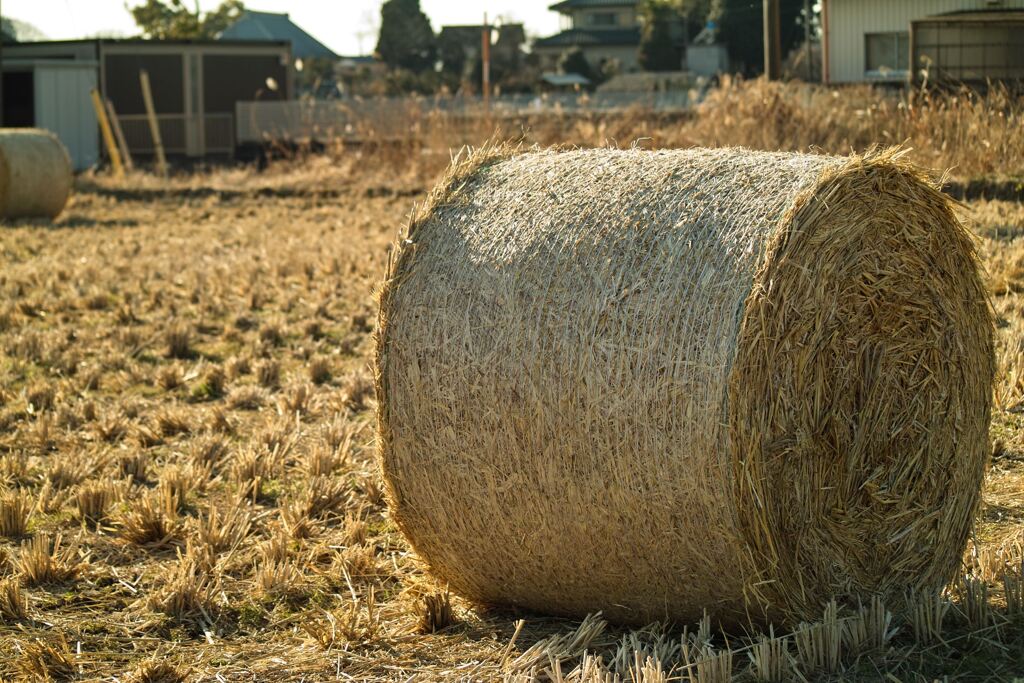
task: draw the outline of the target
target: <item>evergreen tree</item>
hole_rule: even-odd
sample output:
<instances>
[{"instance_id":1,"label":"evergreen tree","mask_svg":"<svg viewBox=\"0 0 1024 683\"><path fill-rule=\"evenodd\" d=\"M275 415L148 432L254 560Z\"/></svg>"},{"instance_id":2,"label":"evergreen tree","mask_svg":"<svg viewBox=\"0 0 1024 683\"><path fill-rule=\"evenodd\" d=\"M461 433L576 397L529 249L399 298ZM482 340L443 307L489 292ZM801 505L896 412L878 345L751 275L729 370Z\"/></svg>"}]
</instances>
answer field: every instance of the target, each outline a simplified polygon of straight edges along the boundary
<instances>
[{"instance_id":1,"label":"evergreen tree","mask_svg":"<svg viewBox=\"0 0 1024 683\"><path fill-rule=\"evenodd\" d=\"M17 33L12 23L7 18L0 18L0 38L4 44L13 43L17 43Z\"/></svg>"},{"instance_id":2,"label":"evergreen tree","mask_svg":"<svg viewBox=\"0 0 1024 683\"><path fill-rule=\"evenodd\" d=\"M398 68L419 72L433 69L436 56L436 40L428 18L421 9L419 0L388 0L381 6L381 25L376 51L380 58L392 69Z\"/></svg>"},{"instance_id":3,"label":"evergreen tree","mask_svg":"<svg viewBox=\"0 0 1024 683\"><path fill-rule=\"evenodd\" d=\"M581 49L577 47L563 53L560 58L559 63L559 67L560 71L566 74L577 74L586 78L592 82L596 82L598 79L591 64Z\"/></svg>"},{"instance_id":4,"label":"evergreen tree","mask_svg":"<svg viewBox=\"0 0 1024 683\"><path fill-rule=\"evenodd\" d=\"M223 0L215 10L206 13L203 18L202 23L204 37L213 38L217 36L233 24L245 11L245 7L242 0Z\"/></svg>"},{"instance_id":5,"label":"evergreen tree","mask_svg":"<svg viewBox=\"0 0 1024 683\"><path fill-rule=\"evenodd\" d=\"M690 21L698 23L702 27L711 11L714 0L678 0L678 8L681 14L688 18Z\"/></svg>"},{"instance_id":6,"label":"evergreen tree","mask_svg":"<svg viewBox=\"0 0 1024 683\"><path fill-rule=\"evenodd\" d=\"M710 16L719 24L719 40L727 44L730 57L736 70L752 75L762 74L764 67L764 37L763 0L714 0ZM803 36L802 24L798 23L803 7L803 0L780 0L782 58L786 56L792 49L801 43Z\"/></svg>"},{"instance_id":7,"label":"evergreen tree","mask_svg":"<svg viewBox=\"0 0 1024 683\"><path fill-rule=\"evenodd\" d=\"M457 36L451 33L442 32L437 41L437 55L441 62L443 71L447 74L460 78L465 74L467 58L464 46Z\"/></svg>"},{"instance_id":8,"label":"evergreen tree","mask_svg":"<svg viewBox=\"0 0 1024 683\"><path fill-rule=\"evenodd\" d=\"M678 0L679 12L686 22L688 38L692 40L704 29L711 14L715 0Z\"/></svg>"},{"instance_id":9,"label":"evergreen tree","mask_svg":"<svg viewBox=\"0 0 1024 683\"><path fill-rule=\"evenodd\" d=\"M675 71L681 68L682 55L673 37L672 24L679 21L680 15L675 3L664 0L646 0L642 7L643 24L638 56L641 67L648 71Z\"/></svg>"}]
</instances>

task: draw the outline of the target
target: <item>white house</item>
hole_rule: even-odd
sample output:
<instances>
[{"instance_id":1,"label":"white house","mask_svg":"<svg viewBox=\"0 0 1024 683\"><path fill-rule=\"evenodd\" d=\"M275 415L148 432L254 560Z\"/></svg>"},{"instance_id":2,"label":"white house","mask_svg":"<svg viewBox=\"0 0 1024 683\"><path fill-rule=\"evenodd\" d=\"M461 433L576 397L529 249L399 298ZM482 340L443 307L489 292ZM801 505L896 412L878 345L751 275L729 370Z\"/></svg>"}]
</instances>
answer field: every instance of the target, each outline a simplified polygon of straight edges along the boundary
<instances>
[{"instance_id":1,"label":"white house","mask_svg":"<svg viewBox=\"0 0 1024 683\"><path fill-rule=\"evenodd\" d=\"M554 68L563 52L578 46L593 67L602 68L606 62L616 62L621 72L637 71L639 67L637 53L640 42L640 19L637 0L563 0L549 7L562 15L562 31L556 35L535 40L531 51L540 56L546 69Z\"/></svg>"},{"instance_id":2,"label":"white house","mask_svg":"<svg viewBox=\"0 0 1024 683\"><path fill-rule=\"evenodd\" d=\"M1024 0L822 0L824 78L827 83L902 82L924 78L968 82L1009 79L1024 79Z\"/></svg>"}]
</instances>

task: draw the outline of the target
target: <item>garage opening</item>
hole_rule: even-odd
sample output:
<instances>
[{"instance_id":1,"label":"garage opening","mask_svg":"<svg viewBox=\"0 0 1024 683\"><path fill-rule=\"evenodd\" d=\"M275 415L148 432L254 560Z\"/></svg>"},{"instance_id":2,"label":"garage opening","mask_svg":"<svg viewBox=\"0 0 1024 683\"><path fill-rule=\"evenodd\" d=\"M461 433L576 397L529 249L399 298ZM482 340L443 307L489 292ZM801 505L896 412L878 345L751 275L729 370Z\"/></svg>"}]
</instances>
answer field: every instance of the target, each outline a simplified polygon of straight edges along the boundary
<instances>
[{"instance_id":1,"label":"garage opening","mask_svg":"<svg viewBox=\"0 0 1024 683\"><path fill-rule=\"evenodd\" d=\"M35 100L34 72L31 70L9 71L4 70L2 84L2 125L6 127L34 127L36 121L34 104Z\"/></svg>"}]
</instances>

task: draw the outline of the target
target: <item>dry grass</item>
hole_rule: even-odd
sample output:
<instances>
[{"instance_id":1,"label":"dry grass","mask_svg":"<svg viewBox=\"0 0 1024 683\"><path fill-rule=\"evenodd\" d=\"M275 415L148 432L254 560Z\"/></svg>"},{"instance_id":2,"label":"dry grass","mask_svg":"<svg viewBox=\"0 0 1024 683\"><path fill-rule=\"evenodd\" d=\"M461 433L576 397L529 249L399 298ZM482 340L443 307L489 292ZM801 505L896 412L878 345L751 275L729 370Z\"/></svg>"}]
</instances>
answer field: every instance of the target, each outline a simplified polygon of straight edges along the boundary
<instances>
[{"instance_id":1,"label":"dry grass","mask_svg":"<svg viewBox=\"0 0 1024 683\"><path fill-rule=\"evenodd\" d=\"M453 594L448 619L442 599L428 607L425 598L447 593L426 574L386 514L373 456L370 339L376 320L373 292L387 262L392 239L419 194L448 160L448 142L478 142L495 129L454 130L455 121L422 121L415 146L293 159L263 174L236 168L177 176L168 182L140 174L121 184L102 176L83 179L66 212L52 226L23 221L0 229L0 351L0 490L32 497L27 538L0 538L0 677L136 681L225 680L514 680L619 681L715 680L727 666L739 677L785 678L799 655L793 634L775 629L758 651L759 634L720 634L710 622L682 635L682 626L626 631L593 619L584 623L474 608ZM993 435L1001 444L988 475L971 570L987 584L987 614L960 592L914 596L908 609L893 603L885 653L875 652L885 619L881 611L842 609L841 668L845 680L1013 679L1024 643L1019 580L1024 521L1024 298L1024 210L1017 202L971 202L1000 321ZM877 141L911 139L918 160L968 174L1020 174L1022 162L1019 133L1019 104L973 103L910 110L857 89L849 97L771 98L769 86L748 83L686 121L642 114L570 117L530 122L529 139L594 145L648 138L644 145L732 142L802 149L813 143L839 151ZM81 523L105 507L77 494L114 480L130 482L105 508L100 522ZM832 106L820 124L806 102ZM517 122L501 122L504 130L518 136Z\"/></svg>"},{"instance_id":2,"label":"dry grass","mask_svg":"<svg viewBox=\"0 0 1024 683\"><path fill-rule=\"evenodd\" d=\"M8 492L0 495L0 536L11 538L17 538L25 535L28 530L30 516L35 502L28 491L20 491Z\"/></svg>"},{"instance_id":3,"label":"dry grass","mask_svg":"<svg viewBox=\"0 0 1024 683\"><path fill-rule=\"evenodd\" d=\"M30 540L22 542L16 565L17 574L26 586L40 586L52 584L60 584L75 579L81 570L76 545L66 545L59 533L52 539L45 534L40 533Z\"/></svg>"},{"instance_id":4,"label":"dry grass","mask_svg":"<svg viewBox=\"0 0 1024 683\"><path fill-rule=\"evenodd\" d=\"M105 521L112 505L123 498L123 487L120 482L111 480L104 480L80 485L74 495L74 503L77 510L78 517L83 521L95 524L99 524Z\"/></svg>"},{"instance_id":5,"label":"dry grass","mask_svg":"<svg viewBox=\"0 0 1024 683\"><path fill-rule=\"evenodd\" d=\"M25 593L17 579L7 578L0 581L0 620L10 623L27 620L29 612L28 602Z\"/></svg>"},{"instance_id":6,"label":"dry grass","mask_svg":"<svg viewBox=\"0 0 1024 683\"><path fill-rule=\"evenodd\" d=\"M187 674L168 662L157 660L151 660L142 663L133 671L127 679L128 683L185 683L188 679Z\"/></svg>"}]
</instances>

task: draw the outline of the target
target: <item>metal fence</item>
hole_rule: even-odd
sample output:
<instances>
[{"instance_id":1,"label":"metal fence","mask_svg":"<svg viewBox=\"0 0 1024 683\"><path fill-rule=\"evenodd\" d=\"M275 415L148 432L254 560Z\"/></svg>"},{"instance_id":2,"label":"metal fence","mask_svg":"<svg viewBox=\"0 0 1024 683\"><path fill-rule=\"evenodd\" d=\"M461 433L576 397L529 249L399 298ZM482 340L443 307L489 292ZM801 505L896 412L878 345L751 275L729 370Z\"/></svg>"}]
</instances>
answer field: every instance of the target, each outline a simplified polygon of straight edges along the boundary
<instances>
[{"instance_id":1,"label":"metal fence","mask_svg":"<svg viewBox=\"0 0 1024 683\"><path fill-rule=\"evenodd\" d=\"M128 148L133 153L149 154L153 152L155 147L151 133L149 121L146 115L121 115L119 118ZM169 154L183 154L187 151L186 138L186 117L182 115L172 115L162 114L157 117L160 134L165 150Z\"/></svg>"},{"instance_id":2,"label":"metal fence","mask_svg":"<svg viewBox=\"0 0 1024 683\"><path fill-rule=\"evenodd\" d=\"M240 102L236 104L237 142L241 144L278 140L306 141L311 140L383 138L406 135L425 123L440 117L475 119L486 114L481 98L461 97L441 97L427 98L397 97L386 98L292 101L268 101ZM674 112L686 110L692 103L688 92L660 92L656 93L622 93L509 95L492 98L489 111L492 117L518 117L548 113L597 112L612 112L636 109L659 112Z\"/></svg>"},{"instance_id":3,"label":"metal fence","mask_svg":"<svg viewBox=\"0 0 1024 683\"><path fill-rule=\"evenodd\" d=\"M231 113L225 114L206 114L203 118L203 133L204 154L233 154L235 147L234 117Z\"/></svg>"},{"instance_id":4,"label":"metal fence","mask_svg":"<svg viewBox=\"0 0 1024 683\"><path fill-rule=\"evenodd\" d=\"M229 155L233 153L236 145L234 125L234 115L227 113L207 114L201 117L181 114L162 114L155 116L166 154L201 156L208 154ZM119 118L129 150L133 153L152 154L155 150L148 117L144 115L123 115Z\"/></svg>"}]
</instances>

